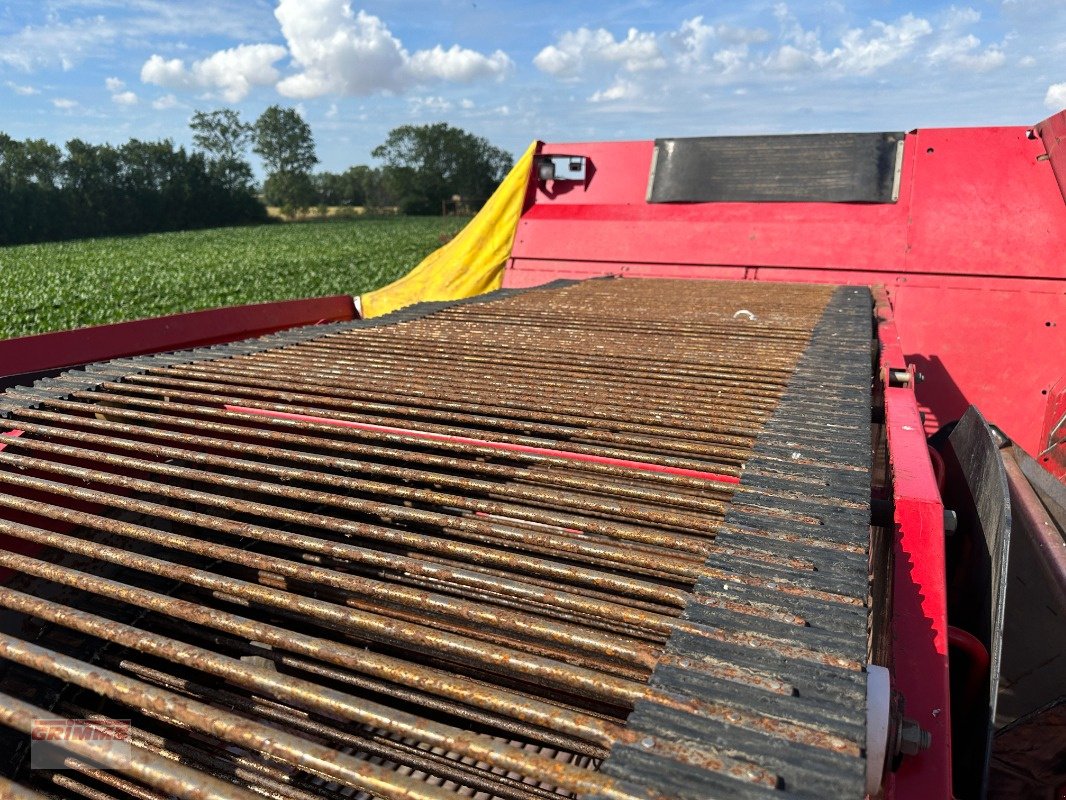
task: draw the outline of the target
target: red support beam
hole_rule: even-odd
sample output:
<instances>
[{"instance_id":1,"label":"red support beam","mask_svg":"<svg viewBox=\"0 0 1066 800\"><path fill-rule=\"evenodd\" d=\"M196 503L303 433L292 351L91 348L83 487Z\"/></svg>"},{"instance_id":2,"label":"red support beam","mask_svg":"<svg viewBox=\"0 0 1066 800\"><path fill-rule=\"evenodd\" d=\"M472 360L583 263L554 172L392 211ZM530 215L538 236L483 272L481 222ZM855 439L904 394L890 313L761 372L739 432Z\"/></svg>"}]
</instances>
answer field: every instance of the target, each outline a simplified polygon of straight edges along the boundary
<instances>
[{"instance_id":1,"label":"red support beam","mask_svg":"<svg viewBox=\"0 0 1066 800\"><path fill-rule=\"evenodd\" d=\"M257 336L304 325L350 320L357 317L352 296L338 295L320 298L266 303L186 313L148 319L0 340L0 378L27 373L34 373L123 357L212 345Z\"/></svg>"},{"instance_id":2,"label":"red support beam","mask_svg":"<svg viewBox=\"0 0 1066 800\"><path fill-rule=\"evenodd\" d=\"M914 367L906 364L887 299L882 292L878 300L880 359L880 378L885 388L885 419L894 506L894 527L892 605L892 684L905 698L905 714L932 735L929 750L904 759L898 771L889 778L889 798L952 798L948 637L943 506L914 390Z\"/></svg>"}]
</instances>

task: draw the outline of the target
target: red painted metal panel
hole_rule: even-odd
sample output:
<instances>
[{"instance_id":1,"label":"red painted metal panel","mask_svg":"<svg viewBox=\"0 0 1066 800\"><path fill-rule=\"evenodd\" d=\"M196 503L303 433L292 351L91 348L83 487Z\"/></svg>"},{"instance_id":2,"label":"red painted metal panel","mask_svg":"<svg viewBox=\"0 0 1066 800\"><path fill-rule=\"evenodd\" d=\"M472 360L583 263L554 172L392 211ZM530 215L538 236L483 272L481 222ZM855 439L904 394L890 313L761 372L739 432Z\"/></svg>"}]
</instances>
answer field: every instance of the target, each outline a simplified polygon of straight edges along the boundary
<instances>
[{"instance_id":1,"label":"red painted metal panel","mask_svg":"<svg viewBox=\"0 0 1066 800\"><path fill-rule=\"evenodd\" d=\"M1060 480L1066 481L1066 375L1047 391L1047 400L1042 428L1039 451L1035 456L1036 460Z\"/></svg>"},{"instance_id":2,"label":"red painted metal panel","mask_svg":"<svg viewBox=\"0 0 1066 800\"><path fill-rule=\"evenodd\" d=\"M931 747L918 755L907 758L889 780L889 798L952 798L948 643L943 508L913 389L913 379L903 386L891 386L887 376L897 371L909 371L886 298L878 302L881 379L885 382L885 421L892 481L895 532L892 601L892 671L894 686L905 697L905 714L931 733Z\"/></svg>"},{"instance_id":3,"label":"red painted metal panel","mask_svg":"<svg viewBox=\"0 0 1066 800\"><path fill-rule=\"evenodd\" d=\"M1042 139L1049 161L1055 175L1064 200L1066 202L1066 111L1062 111L1043 121L1034 128L1034 132Z\"/></svg>"},{"instance_id":4,"label":"red painted metal panel","mask_svg":"<svg viewBox=\"0 0 1066 800\"><path fill-rule=\"evenodd\" d=\"M1049 162L1037 158L1046 153L1042 141L1028 138L1027 127L1000 127L996 128L920 130L906 142L912 158L916 160L908 205L909 229L905 270L979 276L996 275L1027 277L1066 277L1066 210Z\"/></svg>"},{"instance_id":5,"label":"red painted metal panel","mask_svg":"<svg viewBox=\"0 0 1066 800\"><path fill-rule=\"evenodd\" d=\"M303 325L355 319L355 309L352 296L340 295L313 299L276 302L209 310L10 339L0 341L0 377L48 370L115 358L228 342Z\"/></svg>"},{"instance_id":6,"label":"red painted metal panel","mask_svg":"<svg viewBox=\"0 0 1066 800\"><path fill-rule=\"evenodd\" d=\"M977 405L986 419L998 426L1034 457L1042 447L1040 431L1048 390L1066 371L1066 308L1066 283L1059 283L1055 291L1044 291L1027 281L1019 281L1011 288L969 287L964 285L918 286L911 282L897 286L891 296L905 356L927 379L915 388L926 419L928 433L941 424L958 419L970 404Z\"/></svg>"},{"instance_id":7,"label":"red painted metal panel","mask_svg":"<svg viewBox=\"0 0 1066 800\"><path fill-rule=\"evenodd\" d=\"M899 205L862 205L811 203L642 205L632 204L610 205L535 205L519 221L513 254L519 266L526 257L596 262L630 261L656 264L679 263L725 266L784 266L847 269L902 269L906 247L904 211Z\"/></svg>"}]
</instances>

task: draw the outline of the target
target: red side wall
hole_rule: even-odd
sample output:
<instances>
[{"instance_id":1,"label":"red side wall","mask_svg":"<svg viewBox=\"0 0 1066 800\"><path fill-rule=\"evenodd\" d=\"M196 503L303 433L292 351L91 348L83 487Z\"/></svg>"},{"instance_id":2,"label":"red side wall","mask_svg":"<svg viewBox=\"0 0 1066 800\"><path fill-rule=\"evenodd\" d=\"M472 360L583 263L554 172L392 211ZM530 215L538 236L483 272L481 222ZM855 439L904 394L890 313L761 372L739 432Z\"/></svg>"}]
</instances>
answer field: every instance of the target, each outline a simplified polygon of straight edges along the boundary
<instances>
[{"instance_id":1,"label":"red side wall","mask_svg":"<svg viewBox=\"0 0 1066 800\"><path fill-rule=\"evenodd\" d=\"M917 389L929 430L959 417L970 402L1036 456L1048 391L1066 369L1066 208L1042 140L1024 127L992 128L919 130L906 136L899 203L881 205L809 203L728 203L649 205L645 201L653 142L545 144L543 153L586 155L593 164L589 181L557 193L541 185L520 221L505 286L533 286L556 278L606 275L773 280L887 285L906 358L927 378Z\"/></svg>"},{"instance_id":2,"label":"red side wall","mask_svg":"<svg viewBox=\"0 0 1066 800\"><path fill-rule=\"evenodd\" d=\"M0 377L37 372L117 358L218 344L267 334L297 326L349 320L357 317L353 299L346 294L311 299L273 302L177 314L166 316L0 340Z\"/></svg>"}]
</instances>

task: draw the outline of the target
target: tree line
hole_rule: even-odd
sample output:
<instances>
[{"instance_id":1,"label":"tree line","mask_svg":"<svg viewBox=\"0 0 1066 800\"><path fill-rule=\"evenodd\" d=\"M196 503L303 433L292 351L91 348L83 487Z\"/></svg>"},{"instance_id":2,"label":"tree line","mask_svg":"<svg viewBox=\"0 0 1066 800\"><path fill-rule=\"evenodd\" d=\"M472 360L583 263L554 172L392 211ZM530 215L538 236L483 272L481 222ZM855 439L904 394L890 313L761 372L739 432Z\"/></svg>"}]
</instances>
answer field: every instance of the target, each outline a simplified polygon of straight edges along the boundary
<instances>
[{"instance_id":1,"label":"tree line","mask_svg":"<svg viewBox=\"0 0 1066 800\"><path fill-rule=\"evenodd\" d=\"M90 144L78 139L70 140L63 150L41 139L18 141L0 132L0 244L5 245L261 222L266 219L265 209L249 187L232 185L207 156L175 146L172 141L147 142L134 139L118 147Z\"/></svg>"},{"instance_id":2,"label":"tree line","mask_svg":"<svg viewBox=\"0 0 1066 800\"><path fill-rule=\"evenodd\" d=\"M267 222L264 201L289 213L314 206L361 206L373 209L394 208L406 214L435 214L456 194L475 204L487 198L513 165L511 156L484 139L445 123L396 127L372 153L381 166L355 165L340 173L311 172L319 161L311 129L295 109L270 106L252 123L243 121L235 110L196 111L190 122L195 148L191 152L167 139L150 143L134 139L120 146L90 144L74 138L62 149L42 139L17 140L0 132L0 245ZM266 178L259 188L248 155L249 149L261 159Z\"/></svg>"}]
</instances>

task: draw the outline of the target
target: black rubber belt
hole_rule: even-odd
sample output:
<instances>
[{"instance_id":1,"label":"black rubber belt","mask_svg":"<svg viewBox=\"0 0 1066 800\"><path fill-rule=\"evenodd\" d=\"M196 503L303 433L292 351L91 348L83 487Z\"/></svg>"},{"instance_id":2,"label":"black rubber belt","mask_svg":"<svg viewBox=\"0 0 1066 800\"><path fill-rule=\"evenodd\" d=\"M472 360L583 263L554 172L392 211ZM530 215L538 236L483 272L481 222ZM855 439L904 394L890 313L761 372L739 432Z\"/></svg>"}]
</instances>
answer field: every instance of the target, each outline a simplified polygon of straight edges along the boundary
<instances>
[{"instance_id":1,"label":"black rubber belt","mask_svg":"<svg viewBox=\"0 0 1066 800\"><path fill-rule=\"evenodd\" d=\"M781 647L792 646L861 664L866 662L870 470L872 296L868 288L838 288L819 321L782 399L760 434L726 519L726 529L706 563L712 569L765 581L758 588L738 581L702 578L683 617L721 632L763 635ZM865 772L865 670L832 666L779 654L778 647L726 643L678 631L666 642L667 661L655 668L648 685L680 702L697 699L800 724L851 743L852 754L800 743L649 700L638 701L626 727L645 736L635 745L616 745L600 770L628 784L682 800L721 798L862 798ZM685 745L756 765L780 777L775 789L657 753L659 745ZM768 675L794 687L794 694L783 695L712 675L698 666L701 658ZM805 626L729 610L707 600L759 603L787 610L807 620ZM813 571L774 565L777 560L753 561L729 552L730 543L755 541L772 556L813 561ZM840 603L779 592L782 583L845 596L859 604ZM770 509L821 519L818 525L765 511ZM850 552L810 545L818 540L852 545Z\"/></svg>"}]
</instances>

